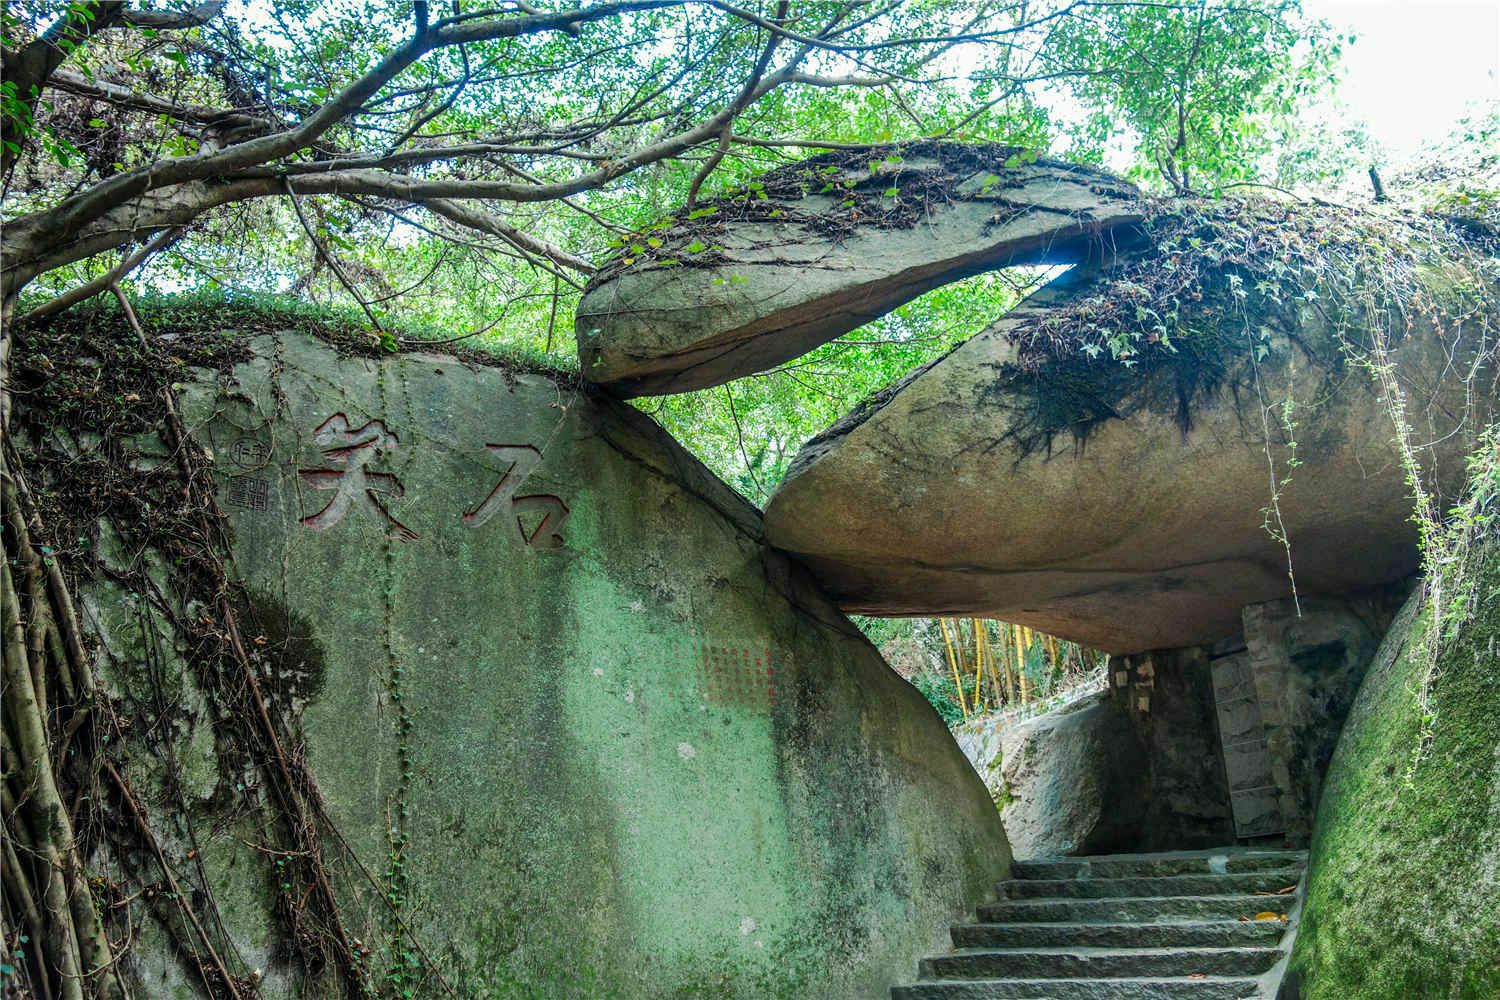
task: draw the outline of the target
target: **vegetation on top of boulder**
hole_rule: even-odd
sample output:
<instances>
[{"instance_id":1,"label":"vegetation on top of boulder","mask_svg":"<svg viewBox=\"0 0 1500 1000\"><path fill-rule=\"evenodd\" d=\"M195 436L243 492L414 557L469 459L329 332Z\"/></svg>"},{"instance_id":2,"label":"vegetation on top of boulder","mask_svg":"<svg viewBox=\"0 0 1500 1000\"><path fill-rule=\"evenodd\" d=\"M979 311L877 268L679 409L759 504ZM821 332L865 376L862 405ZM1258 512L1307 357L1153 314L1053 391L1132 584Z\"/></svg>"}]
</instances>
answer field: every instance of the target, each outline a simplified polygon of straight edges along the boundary
<instances>
[{"instance_id":1,"label":"vegetation on top of boulder","mask_svg":"<svg viewBox=\"0 0 1500 1000\"><path fill-rule=\"evenodd\" d=\"M197 341L219 334L239 338L289 329L300 329L350 354L380 356L410 351L431 351L449 355L467 363L545 375L570 383L577 381L577 359L483 338L483 330L462 336L431 323L413 322L381 328L372 327L365 313L349 304L318 304L296 296L224 290L207 290L177 294L150 294L131 299L131 309L149 337L173 342L185 337ZM101 298L56 315L20 323L17 336L23 341L31 331L44 331L49 336L91 335L78 343L111 338L129 341L124 350L137 346L124 311L114 298Z\"/></svg>"},{"instance_id":2,"label":"vegetation on top of boulder","mask_svg":"<svg viewBox=\"0 0 1500 1000\"><path fill-rule=\"evenodd\" d=\"M1232 369L1249 359L1252 368L1267 358L1275 333L1282 333L1314 363L1333 373L1375 348L1391 346L1421 327L1454 342L1463 333L1479 346L1481 360L1494 360L1500 338L1500 276L1490 239L1450 220L1418 215L1391 216L1326 204L1233 198L1152 200L1140 229L1147 242L1144 248L1130 250L1074 295L1005 331L1018 350L1018 360L1002 369L1002 379L1029 381L1035 408L1015 434L1022 455L1049 446L1059 432L1083 441L1097 424L1143 405L1174 414L1184 432L1191 427L1193 406L1219 388ZM1314 314L1331 328L1339 342L1331 353L1299 337L1305 317ZM1500 371L1490 364L1488 391L1493 392Z\"/></svg>"},{"instance_id":3,"label":"vegetation on top of boulder","mask_svg":"<svg viewBox=\"0 0 1500 1000\"><path fill-rule=\"evenodd\" d=\"M619 248L591 279L591 285L603 284L628 267L712 266L733 262L720 242L730 225L769 223L799 227L809 238L835 242L859 229L912 229L935 207L959 201L982 201L1003 209L1005 191L1035 178L1020 168L1036 165L1052 172L1081 176L1102 189L1114 189L1127 199L1137 196L1132 187L1095 168L1040 157L1035 149L995 143L923 140L905 143L875 144L823 152L779 167L711 199L686 204L678 212L613 241ZM816 208L807 207L808 196L826 196ZM979 182L967 187L962 184L978 175Z\"/></svg>"}]
</instances>

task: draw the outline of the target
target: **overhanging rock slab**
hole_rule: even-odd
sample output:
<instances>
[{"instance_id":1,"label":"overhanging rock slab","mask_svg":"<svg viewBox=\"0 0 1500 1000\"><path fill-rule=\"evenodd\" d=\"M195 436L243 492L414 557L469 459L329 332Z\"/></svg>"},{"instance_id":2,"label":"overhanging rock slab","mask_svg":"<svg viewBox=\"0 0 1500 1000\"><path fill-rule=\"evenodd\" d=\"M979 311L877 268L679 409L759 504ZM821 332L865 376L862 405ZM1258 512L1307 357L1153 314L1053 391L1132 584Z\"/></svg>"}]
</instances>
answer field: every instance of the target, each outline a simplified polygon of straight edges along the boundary
<instances>
[{"instance_id":1,"label":"overhanging rock slab","mask_svg":"<svg viewBox=\"0 0 1500 1000\"><path fill-rule=\"evenodd\" d=\"M1069 273L954 351L886 391L805 446L766 508L767 539L802 560L847 610L878 615L978 615L1018 622L1118 654L1195 645L1236 633L1245 605L1300 594L1343 594L1400 579L1418 566L1411 500L1390 408L1369 369L1349 362L1345 347L1369 341L1372 326L1337 272L1311 278L1304 296L1276 298L1281 286L1204 264L1205 276L1172 304L1150 294L1152 277L1191 245L1123 254L1102 274ZM1401 266L1411 328L1393 333L1387 359L1401 387L1425 487L1441 497L1462 483L1463 455L1495 409L1494 372L1474 367L1487 307L1462 300L1440 262ZM1180 309L1171 345L1142 343L1129 368L1099 349L1105 325ZM1267 232L1297 223L1280 208L1263 212ZM1398 247L1409 236L1378 229ZM1033 347L1063 343L1055 357ZM1092 343L1096 358L1078 351L1077 343ZM1468 314L1464 323L1430 320Z\"/></svg>"},{"instance_id":2,"label":"overhanging rock slab","mask_svg":"<svg viewBox=\"0 0 1500 1000\"><path fill-rule=\"evenodd\" d=\"M576 327L584 377L623 395L672 393L707 387L773 367L835 338L938 286L981 272L1020 264L1073 263L1097 257L1116 239L1115 229L1140 219L1137 190L1117 178L1093 169L1026 156L1011 147L925 143L820 156L776 170L740 193L700 207L637 239L593 279L577 310Z\"/></svg>"}]
</instances>

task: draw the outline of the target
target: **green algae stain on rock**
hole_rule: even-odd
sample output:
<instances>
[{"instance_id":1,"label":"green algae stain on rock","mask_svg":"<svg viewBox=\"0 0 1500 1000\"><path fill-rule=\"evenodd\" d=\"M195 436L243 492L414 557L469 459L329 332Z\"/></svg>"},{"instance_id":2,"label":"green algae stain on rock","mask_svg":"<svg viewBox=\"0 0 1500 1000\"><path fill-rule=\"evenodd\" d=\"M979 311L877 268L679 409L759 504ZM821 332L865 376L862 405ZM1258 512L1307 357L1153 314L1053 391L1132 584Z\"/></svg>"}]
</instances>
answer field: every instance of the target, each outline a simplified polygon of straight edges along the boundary
<instances>
[{"instance_id":1,"label":"green algae stain on rock","mask_svg":"<svg viewBox=\"0 0 1500 1000\"><path fill-rule=\"evenodd\" d=\"M299 332L257 336L230 380L191 387L183 402L191 433L212 452L234 538L231 567L251 595L265 648L285 654L280 704L300 717L310 768L349 851L338 891L355 932L371 949L370 968L421 984L429 961L461 995L478 998L587 997L773 998L867 996L915 972L915 960L946 935L947 923L985 897L1010 858L994 808L937 717L794 567L761 546L758 515L638 413L542 376L469 366L439 355L346 356Z\"/></svg>"},{"instance_id":2,"label":"green algae stain on rock","mask_svg":"<svg viewBox=\"0 0 1500 1000\"><path fill-rule=\"evenodd\" d=\"M1394 997L1422 997L1437 1000L1491 1000L1500 994L1500 706L1500 543L1491 538L1475 563L1480 573L1477 612L1441 650L1432 701L1436 717L1435 739L1407 780L1407 773L1421 736L1421 714L1416 695L1421 669L1410 653L1416 636L1427 624L1417 592L1397 619L1366 676L1328 772L1315 829L1307 900L1293 961L1293 976L1305 1000L1361 1000Z\"/></svg>"}]
</instances>

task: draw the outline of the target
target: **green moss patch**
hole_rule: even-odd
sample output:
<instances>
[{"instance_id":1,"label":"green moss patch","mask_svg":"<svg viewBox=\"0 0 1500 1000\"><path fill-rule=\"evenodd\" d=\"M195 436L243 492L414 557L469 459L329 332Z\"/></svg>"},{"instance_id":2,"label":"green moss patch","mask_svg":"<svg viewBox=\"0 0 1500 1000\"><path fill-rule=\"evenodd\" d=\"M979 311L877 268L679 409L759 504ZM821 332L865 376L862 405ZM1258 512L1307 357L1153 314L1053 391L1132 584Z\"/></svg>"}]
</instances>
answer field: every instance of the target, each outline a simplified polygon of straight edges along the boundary
<instances>
[{"instance_id":1,"label":"green moss patch","mask_svg":"<svg viewBox=\"0 0 1500 1000\"><path fill-rule=\"evenodd\" d=\"M1479 574L1477 610L1443 646L1431 695L1434 720L1433 739L1413 766L1413 756L1422 744L1423 717L1418 700L1423 665L1410 654L1428 620L1416 595L1396 624L1366 678L1331 765L1318 816L1307 902L1292 966L1304 1000L1355 1000L1418 997L1430 1000L1493 1000L1500 995L1500 694L1500 539L1491 535L1473 564Z\"/></svg>"},{"instance_id":2,"label":"green moss patch","mask_svg":"<svg viewBox=\"0 0 1500 1000\"><path fill-rule=\"evenodd\" d=\"M1035 150L1003 144L921 141L834 150L789 163L718 197L701 200L620 241L618 249L591 280L591 286L602 284L629 268L710 267L729 261L722 242L731 226L747 223L772 223L797 227L811 238L835 242L860 230L898 230L915 228L938 206L959 202L982 200L999 214L1028 211L1030 205L1008 201L1005 193L1034 179L1017 168L1034 165L1078 175L1097 187L1133 198L1134 188L1096 169L1039 157Z\"/></svg>"}]
</instances>

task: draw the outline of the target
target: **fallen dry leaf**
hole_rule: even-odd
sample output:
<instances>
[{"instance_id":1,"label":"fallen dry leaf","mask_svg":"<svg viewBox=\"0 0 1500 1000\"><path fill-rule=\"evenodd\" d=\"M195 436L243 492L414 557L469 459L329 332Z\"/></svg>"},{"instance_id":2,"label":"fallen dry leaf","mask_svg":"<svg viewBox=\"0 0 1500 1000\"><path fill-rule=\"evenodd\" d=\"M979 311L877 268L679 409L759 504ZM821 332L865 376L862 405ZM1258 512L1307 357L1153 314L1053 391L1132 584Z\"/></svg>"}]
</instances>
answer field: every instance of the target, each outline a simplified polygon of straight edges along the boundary
<instances>
[{"instance_id":1,"label":"fallen dry leaf","mask_svg":"<svg viewBox=\"0 0 1500 1000\"><path fill-rule=\"evenodd\" d=\"M1255 915L1253 919L1257 921L1272 920L1283 920L1285 915L1269 911L1263 911Z\"/></svg>"}]
</instances>

